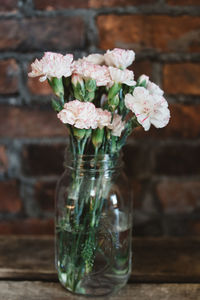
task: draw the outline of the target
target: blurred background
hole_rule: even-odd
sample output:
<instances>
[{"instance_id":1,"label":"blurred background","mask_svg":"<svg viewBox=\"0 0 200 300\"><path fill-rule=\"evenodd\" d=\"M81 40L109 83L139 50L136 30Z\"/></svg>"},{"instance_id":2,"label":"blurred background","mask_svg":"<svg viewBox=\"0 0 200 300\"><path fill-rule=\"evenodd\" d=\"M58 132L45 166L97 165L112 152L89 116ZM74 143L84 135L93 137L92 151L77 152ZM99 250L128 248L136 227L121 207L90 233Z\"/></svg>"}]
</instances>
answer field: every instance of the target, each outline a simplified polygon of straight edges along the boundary
<instances>
[{"instance_id":1,"label":"blurred background","mask_svg":"<svg viewBox=\"0 0 200 300\"><path fill-rule=\"evenodd\" d=\"M66 128L58 121L50 105L51 91L46 82L42 84L36 79L26 77L31 63L36 57L42 57L44 51L52 51L64 53L73 53L76 59L92 52L101 52L115 47L133 49L136 53L136 60L132 67L136 78L143 73L149 75L151 79L162 87L170 104L171 118L169 125L163 129L152 129L146 133L141 129L135 131L124 150L126 171L131 181L134 194L134 235L143 236L173 236L196 235L200 234L200 62L200 15L199 0L67 0L26 0L22 1L12 0L0 0L0 234L53 234L54 198L55 183L63 171L64 150L67 142Z\"/></svg>"}]
</instances>

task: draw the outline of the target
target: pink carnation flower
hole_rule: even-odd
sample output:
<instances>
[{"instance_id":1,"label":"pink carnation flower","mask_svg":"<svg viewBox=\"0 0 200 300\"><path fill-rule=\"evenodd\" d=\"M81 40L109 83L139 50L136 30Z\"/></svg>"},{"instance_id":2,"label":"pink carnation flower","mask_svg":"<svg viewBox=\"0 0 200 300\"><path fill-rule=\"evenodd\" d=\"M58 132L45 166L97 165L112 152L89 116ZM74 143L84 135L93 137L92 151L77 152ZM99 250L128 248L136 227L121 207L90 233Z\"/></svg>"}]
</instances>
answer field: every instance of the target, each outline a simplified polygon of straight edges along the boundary
<instances>
[{"instance_id":1,"label":"pink carnation flower","mask_svg":"<svg viewBox=\"0 0 200 300\"><path fill-rule=\"evenodd\" d=\"M111 121L111 114L110 112L106 110L102 110L101 108L97 108L96 110L98 115L98 126L101 130L104 127L109 125Z\"/></svg>"},{"instance_id":2,"label":"pink carnation flower","mask_svg":"<svg viewBox=\"0 0 200 300\"><path fill-rule=\"evenodd\" d=\"M135 54L134 51L130 50L127 50L116 48L112 50L107 50L107 51L104 55L104 57L106 65L111 66L122 69L126 69L127 67L131 65L135 58Z\"/></svg>"},{"instance_id":3,"label":"pink carnation flower","mask_svg":"<svg viewBox=\"0 0 200 300\"><path fill-rule=\"evenodd\" d=\"M94 104L93 104L89 102L82 102L78 100L74 100L64 104L64 109L60 111L57 115L58 118L65 124L69 124L75 126L76 128L83 129L90 129L88 128L96 129L97 127L98 115L95 108Z\"/></svg>"},{"instance_id":4,"label":"pink carnation flower","mask_svg":"<svg viewBox=\"0 0 200 300\"><path fill-rule=\"evenodd\" d=\"M149 129L152 123L155 127L160 128L165 127L168 123L169 122L170 114L167 101L161 96L156 95L152 96L149 92L148 90L143 87L136 87L133 92L133 95L129 94L128 93L125 97L125 103L126 107L132 111L136 116L139 123L143 126L145 131L149 130Z\"/></svg>"},{"instance_id":5,"label":"pink carnation flower","mask_svg":"<svg viewBox=\"0 0 200 300\"><path fill-rule=\"evenodd\" d=\"M125 121L122 121L122 116L121 116L117 114L115 114L112 122L108 127L108 128L112 130L112 134L113 136L117 136L120 137L122 132L124 129L125 125Z\"/></svg>"},{"instance_id":6,"label":"pink carnation flower","mask_svg":"<svg viewBox=\"0 0 200 300\"><path fill-rule=\"evenodd\" d=\"M115 83L114 82L118 83L122 83L127 85L129 86L133 86L137 83L134 80L134 75L133 71L127 70L122 70L112 67L110 67L108 68L110 73L111 81L109 85L111 86Z\"/></svg>"},{"instance_id":7,"label":"pink carnation flower","mask_svg":"<svg viewBox=\"0 0 200 300\"><path fill-rule=\"evenodd\" d=\"M34 77L43 76L39 79L41 82L46 80L47 78L50 79L53 77L61 78L62 76L67 77L71 75L72 71L71 66L73 58L73 56L74 55L68 54L64 56L61 54L50 52L45 52L45 53L41 60L36 59L31 65L32 69L32 71L27 75L30 77Z\"/></svg>"},{"instance_id":8,"label":"pink carnation flower","mask_svg":"<svg viewBox=\"0 0 200 300\"><path fill-rule=\"evenodd\" d=\"M106 66L102 66L94 64L83 59L79 59L79 60L74 62L73 67L74 73L78 74L85 79L92 79L96 80L96 85L99 86L106 86L110 80L108 69Z\"/></svg>"}]
</instances>

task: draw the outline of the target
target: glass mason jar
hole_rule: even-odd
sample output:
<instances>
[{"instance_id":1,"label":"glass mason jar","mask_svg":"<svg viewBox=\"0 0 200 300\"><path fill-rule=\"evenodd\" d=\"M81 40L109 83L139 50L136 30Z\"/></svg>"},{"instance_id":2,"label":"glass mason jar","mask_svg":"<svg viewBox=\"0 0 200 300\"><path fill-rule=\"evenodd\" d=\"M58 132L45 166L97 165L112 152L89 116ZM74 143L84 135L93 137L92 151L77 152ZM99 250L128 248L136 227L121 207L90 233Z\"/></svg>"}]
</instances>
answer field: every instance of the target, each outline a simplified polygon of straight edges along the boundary
<instances>
[{"instance_id":1,"label":"glass mason jar","mask_svg":"<svg viewBox=\"0 0 200 300\"><path fill-rule=\"evenodd\" d=\"M100 296L109 294L118 290L126 284L131 272L132 251L131 248L132 244L131 240L132 234L132 199L128 182L125 174L122 169L122 162L121 157L114 155L111 156L107 155L79 155L75 159L69 158L65 165L65 171L58 182L56 192L56 264L59 280L66 289L74 293L92 296Z\"/></svg>"}]
</instances>

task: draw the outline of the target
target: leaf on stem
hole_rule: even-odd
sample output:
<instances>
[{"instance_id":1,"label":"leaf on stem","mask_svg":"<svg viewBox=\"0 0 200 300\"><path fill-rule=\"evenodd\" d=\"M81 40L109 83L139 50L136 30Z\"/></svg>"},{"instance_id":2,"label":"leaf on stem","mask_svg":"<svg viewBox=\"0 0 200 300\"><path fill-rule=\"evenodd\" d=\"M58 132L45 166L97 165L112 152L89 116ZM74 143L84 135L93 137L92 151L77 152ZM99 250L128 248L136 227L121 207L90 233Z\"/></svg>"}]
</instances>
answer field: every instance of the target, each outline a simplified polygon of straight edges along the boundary
<instances>
[{"instance_id":1,"label":"leaf on stem","mask_svg":"<svg viewBox=\"0 0 200 300\"><path fill-rule=\"evenodd\" d=\"M56 112L60 112L63 108L64 107L60 104L62 103L58 103L60 102L53 99L51 101L52 107Z\"/></svg>"},{"instance_id":2,"label":"leaf on stem","mask_svg":"<svg viewBox=\"0 0 200 300\"><path fill-rule=\"evenodd\" d=\"M60 78L52 77L50 81L50 79L48 79L48 82L51 87L56 95L61 98L61 101L62 99L64 103L64 88L62 78Z\"/></svg>"},{"instance_id":3,"label":"leaf on stem","mask_svg":"<svg viewBox=\"0 0 200 300\"><path fill-rule=\"evenodd\" d=\"M82 140L84 138L86 131L85 129L79 129L75 127L73 127L73 133L74 135L78 140Z\"/></svg>"}]
</instances>

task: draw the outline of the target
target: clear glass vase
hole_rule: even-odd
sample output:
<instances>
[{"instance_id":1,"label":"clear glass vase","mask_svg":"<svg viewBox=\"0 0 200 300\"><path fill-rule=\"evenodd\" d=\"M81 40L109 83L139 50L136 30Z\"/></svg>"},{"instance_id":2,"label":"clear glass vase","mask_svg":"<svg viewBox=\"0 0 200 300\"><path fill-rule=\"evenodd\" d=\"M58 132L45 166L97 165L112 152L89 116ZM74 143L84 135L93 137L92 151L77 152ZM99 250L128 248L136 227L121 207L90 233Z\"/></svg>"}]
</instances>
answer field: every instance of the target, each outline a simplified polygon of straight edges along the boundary
<instances>
[{"instance_id":1,"label":"clear glass vase","mask_svg":"<svg viewBox=\"0 0 200 300\"><path fill-rule=\"evenodd\" d=\"M77 294L82 294L90 296L101 296L109 294L118 290L126 284L131 272L132 250L131 252L132 222L132 199L128 182L123 170L121 157L114 155L80 155L73 159L68 154L68 159L65 164L66 168L57 185L56 194L56 264L59 280L66 289Z\"/></svg>"}]
</instances>

